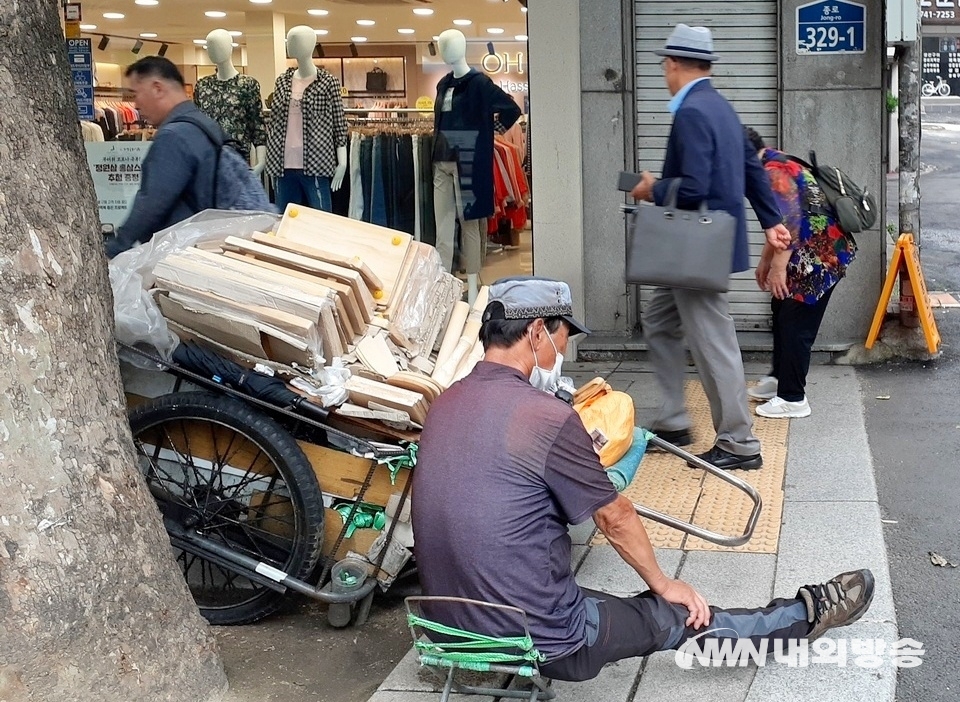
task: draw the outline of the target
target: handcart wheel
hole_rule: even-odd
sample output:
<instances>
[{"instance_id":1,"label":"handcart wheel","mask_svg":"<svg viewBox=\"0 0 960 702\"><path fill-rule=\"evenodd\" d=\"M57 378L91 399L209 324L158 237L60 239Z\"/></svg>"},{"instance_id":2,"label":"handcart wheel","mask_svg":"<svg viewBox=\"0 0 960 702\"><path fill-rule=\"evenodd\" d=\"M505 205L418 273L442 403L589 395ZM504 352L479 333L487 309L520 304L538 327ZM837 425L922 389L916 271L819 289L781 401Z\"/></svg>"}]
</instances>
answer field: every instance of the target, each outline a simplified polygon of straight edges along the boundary
<instances>
[{"instance_id":1,"label":"handcart wheel","mask_svg":"<svg viewBox=\"0 0 960 702\"><path fill-rule=\"evenodd\" d=\"M165 517L222 545L304 580L315 569L322 548L324 511L321 490L312 467L294 438L280 424L239 400L202 391L165 395L130 411L130 422L140 468ZM212 624L227 625L251 623L279 609L283 594L251 580L224 565L175 547L175 556L202 615Z\"/></svg>"}]
</instances>

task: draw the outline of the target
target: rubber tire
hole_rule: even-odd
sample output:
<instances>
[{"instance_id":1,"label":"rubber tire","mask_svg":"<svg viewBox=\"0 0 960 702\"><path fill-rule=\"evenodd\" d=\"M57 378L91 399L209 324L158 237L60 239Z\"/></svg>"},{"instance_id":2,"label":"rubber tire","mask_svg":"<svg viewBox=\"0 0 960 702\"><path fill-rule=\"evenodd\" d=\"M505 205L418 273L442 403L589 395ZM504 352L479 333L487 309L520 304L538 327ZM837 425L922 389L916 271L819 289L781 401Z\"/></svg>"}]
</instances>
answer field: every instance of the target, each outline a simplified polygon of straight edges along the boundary
<instances>
[{"instance_id":1,"label":"rubber tire","mask_svg":"<svg viewBox=\"0 0 960 702\"><path fill-rule=\"evenodd\" d=\"M202 392L182 392L163 396L133 409L128 415L134 437L165 421L181 419L210 420L244 433L257 444L274 463L285 480L295 507L295 514L302 518L302 525L298 526L290 556L282 570L300 579L308 578L317 565L323 544L324 510L321 489L312 466L294 438L273 419L241 401L228 396ZM265 588L257 597L233 607L207 608L198 605L202 615L213 625L237 625L255 622L275 612L282 604L284 594Z\"/></svg>"},{"instance_id":2,"label":"rubber tire","mask_svg":"<svg viewBox=\"0 0 960 702\"><path fill-rule=\"evenodd\" d=\"M936 92L936 88L932 84L928 83L924 83L921 89L921 92L924 97L932 97Z\"/></svg>"}]
</instances>

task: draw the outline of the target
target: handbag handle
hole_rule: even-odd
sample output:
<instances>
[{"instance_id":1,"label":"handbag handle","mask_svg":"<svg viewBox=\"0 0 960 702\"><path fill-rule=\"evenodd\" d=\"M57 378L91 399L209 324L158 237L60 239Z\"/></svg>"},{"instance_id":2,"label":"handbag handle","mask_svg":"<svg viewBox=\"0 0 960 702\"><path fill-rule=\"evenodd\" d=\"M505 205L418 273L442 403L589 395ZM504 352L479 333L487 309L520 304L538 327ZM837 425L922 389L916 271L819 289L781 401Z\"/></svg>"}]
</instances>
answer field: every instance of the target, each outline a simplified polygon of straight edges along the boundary
<instances>
[{"instance_id":1,"label":"handbag handle","mask_svg":"<svg viewBox=\"0 0 960 702\"><path fill-rule=\"evenodd\" d=\"M666 216L672 217L674 212L678 209L677 204L678 195L682 180L681 178L674 178L671 182L668 188L667 195L664 205ZM699 207L700 219L701 223L708 224L712 221L708 215L707 200L702 200Z\"/></svg>"}]
</instances>

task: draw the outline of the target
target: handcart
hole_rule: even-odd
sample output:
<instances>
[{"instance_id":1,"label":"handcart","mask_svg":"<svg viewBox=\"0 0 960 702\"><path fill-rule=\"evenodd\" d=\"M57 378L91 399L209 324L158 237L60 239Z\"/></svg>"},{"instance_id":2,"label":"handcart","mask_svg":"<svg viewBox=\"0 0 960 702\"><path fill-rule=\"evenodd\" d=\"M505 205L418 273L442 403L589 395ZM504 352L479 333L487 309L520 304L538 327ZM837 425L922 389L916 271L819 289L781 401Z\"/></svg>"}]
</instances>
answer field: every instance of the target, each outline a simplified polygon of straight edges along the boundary
<instances>
[{"instance_id":1,"label":"handcart","mask_svg":"<svg viewBox=\"0 0 960 702\"><path fill-rule=\"evenodd\" d=\"M161 513L177 561L201 613L214 625L250 624L278 610L288 589L329 604L328 619L333 626L365 623L377 586L386 591L395 580L414 575L416 568L402 533L409 530L410 473L416 461L416 441L382 441L360 426L354 432L333 426L335 418L314 402L281 401L267 393L256 395L233 388L218 373L199 373L122 343L122 351L140 356L174 379L172 390L151 399L128 393L130 420L139 465ZM747 483L654 436L649 442L730 484L748 496L754 506L741 535L721 535L634 503L637 514L720 545L737 546L750 540L762 507L759 493ZM334 520L343 522L339 529L330 528Z\"/></svg>"},{"instance_id":2,"label":"handcart","mask_svg":"<svg viewBox=\"0 0 960 702\"><path fill-rule=\"evenodd\" d=\"M376 441L332 426L327 411L312 402L293 402L283 406L228 386L220 376L209 377L122 343L121 351L139 356L173 378L172 390L152 399L128 393L129 417L140 469L159 508L178 563L201 613L214 625L250 624L279 609L288 589L329 604L328 619L333 626L362 625L369 613L375 589L415 573L399 536L410 495L409 469L415 461L416 443ZM328 481L338 495L323 492L320 481ZM372 537L379 536L379 548L369 562L363 557L378 545ZM331 520L344 522L339 530L330 528ZM390 505L394 519L383 514Z\"/></svg>"}]
</instances>

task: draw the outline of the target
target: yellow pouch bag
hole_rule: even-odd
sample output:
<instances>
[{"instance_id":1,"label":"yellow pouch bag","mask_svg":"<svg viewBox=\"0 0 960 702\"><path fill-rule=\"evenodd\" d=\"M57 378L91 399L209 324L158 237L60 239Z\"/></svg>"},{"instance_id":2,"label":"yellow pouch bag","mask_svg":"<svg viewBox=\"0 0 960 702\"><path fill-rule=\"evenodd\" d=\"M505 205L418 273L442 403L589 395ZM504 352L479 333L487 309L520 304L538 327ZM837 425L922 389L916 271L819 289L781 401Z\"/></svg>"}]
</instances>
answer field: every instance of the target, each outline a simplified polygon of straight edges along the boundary
<instances>
[{"instance_id":1,"label":"yellow pouch bag","mask_svg":"<svg viewBox=\"0 0 960 702\"><path fill-rule=\"evenodd\" d=\"M635 411L633 399L626 393L612 390L602 379L596 379L585 387L591 386L591 392L579 394L586 398L574 405L574 409L579 415L588 433L591 437L602 466L606 468L616 463L625 455L632 445L635 425Z\"/></svg>"}]
</instances>

